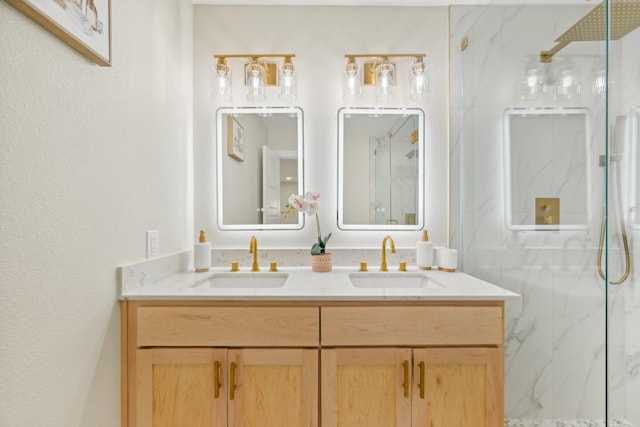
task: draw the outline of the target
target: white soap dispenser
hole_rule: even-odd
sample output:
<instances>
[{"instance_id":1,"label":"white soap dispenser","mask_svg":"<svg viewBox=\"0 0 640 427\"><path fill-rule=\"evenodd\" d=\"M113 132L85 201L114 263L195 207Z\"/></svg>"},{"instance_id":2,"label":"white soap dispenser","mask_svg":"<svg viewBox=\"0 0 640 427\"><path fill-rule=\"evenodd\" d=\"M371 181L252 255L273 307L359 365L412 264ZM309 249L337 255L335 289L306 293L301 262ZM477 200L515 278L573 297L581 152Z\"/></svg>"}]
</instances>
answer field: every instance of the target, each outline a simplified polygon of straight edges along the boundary
<instances>
[{"instance_id":1,"label":"white soap dispenser","mask_svg":"<svg viewBox=\"0 0 640 427\"><path fill-rule=\"evenodd\" d=\"M428 231L424 230L422 234L422 240L417 242L416 262L419 269L424 270L431 270L433 265L433 246L432 242L429 242Z\"/></svg>"},{"instance_id":2,"label":"white soap dispenser","mask_svg":"<svg viewBox=\"0 0 640 427\"><path fill-rule=\"evenodd\" d=\"M194 266L196 272L208 272L210 268L211 264L211 247L210 243L206 241L206 236L204 230L200 230L199 243L194 243Z\"/></svg>"}]
</instances>

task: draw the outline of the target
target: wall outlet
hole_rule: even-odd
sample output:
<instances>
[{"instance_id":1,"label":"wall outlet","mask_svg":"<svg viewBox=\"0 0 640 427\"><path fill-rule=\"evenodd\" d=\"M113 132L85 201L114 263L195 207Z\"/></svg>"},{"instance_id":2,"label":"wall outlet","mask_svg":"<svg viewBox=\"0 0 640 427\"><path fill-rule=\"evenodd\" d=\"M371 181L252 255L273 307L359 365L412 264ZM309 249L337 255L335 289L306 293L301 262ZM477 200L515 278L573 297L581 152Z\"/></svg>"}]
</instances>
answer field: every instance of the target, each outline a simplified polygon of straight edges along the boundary
<instances>
[{"instance_id":1,"label":"wall outlet","mask_svg":"<svg viewBox=\"0 0 640 427\"><path fill-rule=\"evenodd\" d=\"M159 230L146 230L146 255L147 259L156 257L159 255L159 251L160 247L159 246L160 242L159 241Z\"/></svg>"}]
</instances>

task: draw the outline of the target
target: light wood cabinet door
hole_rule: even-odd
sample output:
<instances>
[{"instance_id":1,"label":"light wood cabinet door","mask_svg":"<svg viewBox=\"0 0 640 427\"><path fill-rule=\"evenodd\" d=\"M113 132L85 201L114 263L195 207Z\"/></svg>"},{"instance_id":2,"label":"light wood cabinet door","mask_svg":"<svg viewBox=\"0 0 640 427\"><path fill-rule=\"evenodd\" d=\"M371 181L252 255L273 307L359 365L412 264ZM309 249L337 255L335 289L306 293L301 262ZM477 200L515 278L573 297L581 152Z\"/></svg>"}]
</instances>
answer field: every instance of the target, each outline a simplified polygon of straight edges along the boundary
<instances>
[{"instance_id":1,"label":"light wood cabinet door","mask_svg":"<svg viewBox=\"0 0 640 427\"><path fill-rule=\"evenodd\" d=\"M411 375L411 348L366 348L362 349L322 349L322 427L405 427L411 425Z\"/></svg>"},{"instance_id":2,"label":"light wood cabinet door","mask_svg":"<svg viewBox=\"0 0 640 427\"><path fill-rule=\"evenodd\" d=\"M231 349L229 353L229 386L229 427L318 427L318 349Z\"/></svg>"},{"instance_id":3,"label":"light wood cabinet door","mask_svg":"<svg viewBox=\"0 0 640 427\"><path fill-rule=\"evenodd\" d=\"M412 416L413 420L412 427L500 427L504 426L503 385L503 371L502 350L498 348L434 348L434 349L414 349L414 368Z\"/></svg>"},{"instance_id":4,"label":"light wood cabinet door","mask_svg":"<svg viewBox=\"0 0 640 427\"><path fill-rule=\"evenodd\" d=\"M225 380L225 368L227 360L227 350L183 348L169 349L163 348L137 349L137 380L135 406L135 427L175 427L179 426L200 427L227 427L227 406Z\"/></svg>"}]
</instances>

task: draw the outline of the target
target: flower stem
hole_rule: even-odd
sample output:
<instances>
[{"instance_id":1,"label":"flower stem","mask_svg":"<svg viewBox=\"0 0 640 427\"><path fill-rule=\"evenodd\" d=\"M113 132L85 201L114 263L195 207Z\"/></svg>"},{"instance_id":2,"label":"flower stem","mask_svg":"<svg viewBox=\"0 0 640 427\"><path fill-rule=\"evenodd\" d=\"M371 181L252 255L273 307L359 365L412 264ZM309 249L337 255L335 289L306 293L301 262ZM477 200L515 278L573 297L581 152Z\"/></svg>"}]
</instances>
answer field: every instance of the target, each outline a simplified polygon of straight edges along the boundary
<instances>
[{"instance_id":1,"label":"flower stem","mask_svg":"<svg viewBox=\"0 0 640 427\"><path fill-rule=\"evenodd\" d=\"M321 241L322 239L321 231L320 226L319 216L317 212L315 215L316 220L317 232L318 236L318 240Z\"/></svg>"}]
</instances>

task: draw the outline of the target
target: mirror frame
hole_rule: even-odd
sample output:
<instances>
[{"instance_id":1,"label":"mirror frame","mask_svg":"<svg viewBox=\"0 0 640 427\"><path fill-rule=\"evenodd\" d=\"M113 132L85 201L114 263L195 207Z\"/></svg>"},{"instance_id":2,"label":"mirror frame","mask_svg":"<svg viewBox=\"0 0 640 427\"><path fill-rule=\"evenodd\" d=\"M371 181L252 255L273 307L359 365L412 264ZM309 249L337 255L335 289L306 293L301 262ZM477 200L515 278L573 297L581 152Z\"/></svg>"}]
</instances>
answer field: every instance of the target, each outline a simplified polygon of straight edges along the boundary
<instances>
[{"instance_id":1,"label":"mirror frame","mask_svg":"<svg viewBox=\"0 0 640 427\"><path fill-rule=\"evenodd\" d=\"M227 141L223 140L223 128L226 127L226 119L229 115L248 114L264 115L283 114L288 114L295 115L297 122L298 182L298 194L304 194L304 113L300 107L220 107L216 112L216 179L216 199L217 225L220 230L296 230L304 228L304 217L303 213L298 213L298 219L297 223L291 224L223 224L223 185L222 181L223 165L223 161L227 147Z\"/></svg>"},{"instance_id":2,"label":"mirror frame","mask_svg":"<svg viewBox=\"0 0 640 427\"><path fill-rule=\"evenodd\" d=\"M338 109L338 189L337 193L338 223L338 228L344 230L361 230L366 231L379 230L402 231L412 231L424 229L425 216L424 195L425 187L424 183L425 179L425 161L424 157L425 149L425 115L423 110L418 108L345 108ZM418 115L418 186L417 190L418 198L417 202L418 210L416 214L416 224L407 225L401 224L344 224L344 181L344 157L343 153L344 147L344 121L345 117L351 115L368 115L374 117L380 115Z\"/></svg>"},{"instance_id":3,"label":"mirror frame","mask_svg":"<svg viewBox=\"0 0 640 427\"><path fill-rule=\"evenodd\" d=\"M503 173L504 195L504 222L507 229L513 231L522 231L526 230L543 231L574 230L588 229L592 219L591 187L592 179L590 145L591 147L591 113L589 109L584 107L567 108L563 107L552 108L542 107L527 108L515 107L504 110L503 115L503 147L504 169ZM511 152L510 123L509 117L513 115L572 115L579 114L584 115L584 128L585 138L584 142L585 158L585 191L586 219L584 223L572 224L555 224L551 225L533 224L514 224L512 218Z\"/></svg>"}]
</instances>

